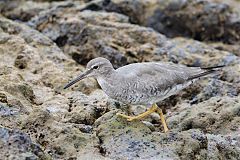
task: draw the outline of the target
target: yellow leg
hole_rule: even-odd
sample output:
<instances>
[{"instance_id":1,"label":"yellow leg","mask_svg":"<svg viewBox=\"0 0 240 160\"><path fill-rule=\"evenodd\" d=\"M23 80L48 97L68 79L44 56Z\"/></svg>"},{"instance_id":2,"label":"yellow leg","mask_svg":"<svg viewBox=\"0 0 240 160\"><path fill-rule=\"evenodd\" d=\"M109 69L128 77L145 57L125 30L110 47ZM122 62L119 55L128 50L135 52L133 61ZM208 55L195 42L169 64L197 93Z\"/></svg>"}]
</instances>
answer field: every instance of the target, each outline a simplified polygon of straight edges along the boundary
<instances>
[{"instance_id":1,"label":"yellow leg","mask_svg":"<svg viewBox=\"0 0 240 160\"><path fill-rule=\"evenodd\" d=\"M157 112L160 116L162 124L164 128L164 132L166 133L169 129L168 128L163 114L162 109L158 108L157 108L156 112L157 110ZM153 105L158 106L156 104Z\"/></svg>"},{"instance_id":2,"label":"yellow leg","mask_svg":"<svg viewBox=\"0 0 240 160\"><path fill-rule=\"evenodd\" d=\"M156 111L158 107L156 106L158 105L152 105L152 107L150 109L143 113L136 116L130 116L119 113L117 113L117 115L127 119L129 121L131 121L143 118Z\"/></svg>"},{"instance_id":3,"label":"yellow leg","mask_svg":"<svg viewBox=\"0 0 240 160\"><path fill-rule=\"evenodd\" d=\"M167 132L169 130L166 123L162 110L163 109L157 108L159 107L155 104L153 104L151 108L145 112L136 116L130 116L119 113L117 113L117 115L127 119L129 121L131 121L143 118L156 111L157 111L157 112L160 116L161 122L164 128L164 132Z\"/></svg>"}]
</instances>

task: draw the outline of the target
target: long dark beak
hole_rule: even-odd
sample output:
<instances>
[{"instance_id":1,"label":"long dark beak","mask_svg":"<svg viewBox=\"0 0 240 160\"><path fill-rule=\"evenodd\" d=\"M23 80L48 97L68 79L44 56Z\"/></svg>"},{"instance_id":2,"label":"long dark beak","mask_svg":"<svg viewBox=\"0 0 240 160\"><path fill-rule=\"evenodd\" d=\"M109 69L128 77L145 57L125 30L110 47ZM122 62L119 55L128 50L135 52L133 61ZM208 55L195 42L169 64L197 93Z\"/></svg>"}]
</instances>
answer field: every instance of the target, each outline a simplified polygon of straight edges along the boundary
<instances>
[{"instance_id":1,"label":"long dark beak","mask_svg":"<svg viewBox=\"0 0 240 160\"><path fill-rule=\"evenodd\" d=\"M92 71L90 70L86 70L86 71L79 75L78 77L71 81L63 87L65 88L63 89L67 89L68 88L79 81L87 77L87 75Z\"/></svg>"}]
</instances>

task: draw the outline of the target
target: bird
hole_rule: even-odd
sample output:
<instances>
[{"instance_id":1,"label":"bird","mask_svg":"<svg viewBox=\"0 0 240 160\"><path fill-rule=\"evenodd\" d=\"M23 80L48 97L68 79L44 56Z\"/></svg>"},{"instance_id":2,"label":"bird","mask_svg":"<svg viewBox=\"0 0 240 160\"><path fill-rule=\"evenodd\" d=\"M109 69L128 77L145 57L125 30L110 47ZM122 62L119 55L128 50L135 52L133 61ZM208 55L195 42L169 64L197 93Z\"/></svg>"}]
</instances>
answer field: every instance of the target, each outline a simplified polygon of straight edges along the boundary
<instances>
[{"instance_id":1,"label":"bird","mask_svg":"<svg viewBox=\"0 0 240 160\"><path fill-rule=\"evenodd\" d=\"M139 120L145 117L154 112L157 112L159 115L163 126L164 132L168 132L169 130L165 120L164 115L161 108L157 107L157 102L159 102L169 97L169 96L177 94L178 92L187 87L193 83L201 77L208 75L217 71L224 66L218 66L205 68L197 67L190 67L180 64L176 64L169 62L150 62L132 63L121 67L117 69L115 69L109 60L100 56L89 61L86 66L86 70L74 79L65 85L64 89L68 88L79 81L85 78L91 77L95 78L102 89L109 97L117 101L130 105L144 105L149 109L145 112L135 116L131 116L119 113L117 115L128 120L128 121Z\"/></svg>"}]
</instances>

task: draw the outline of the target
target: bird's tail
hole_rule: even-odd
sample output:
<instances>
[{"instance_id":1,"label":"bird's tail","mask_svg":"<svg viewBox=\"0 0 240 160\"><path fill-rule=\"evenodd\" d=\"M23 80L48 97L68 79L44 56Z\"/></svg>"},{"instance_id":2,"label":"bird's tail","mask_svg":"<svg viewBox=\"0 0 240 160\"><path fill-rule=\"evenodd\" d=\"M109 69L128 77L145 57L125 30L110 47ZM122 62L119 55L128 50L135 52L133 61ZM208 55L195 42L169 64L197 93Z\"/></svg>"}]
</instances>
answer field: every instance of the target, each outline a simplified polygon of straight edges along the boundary
<instances>
[{"instance_id":1,"label":"bird's tail","mask_svg":"<svg viewBox=\"0 0 240 160\"><path fill-rule=\"evenodd\" d=\"M188 80L191 80L202 77L215 72L217 71L221 71L222 68L226 66L224 65L218 65L220 66L206 67L202 67L200 68L204 71L203 72L196 75L194 75L188 78Z\"/></svg>"}]
</instances>

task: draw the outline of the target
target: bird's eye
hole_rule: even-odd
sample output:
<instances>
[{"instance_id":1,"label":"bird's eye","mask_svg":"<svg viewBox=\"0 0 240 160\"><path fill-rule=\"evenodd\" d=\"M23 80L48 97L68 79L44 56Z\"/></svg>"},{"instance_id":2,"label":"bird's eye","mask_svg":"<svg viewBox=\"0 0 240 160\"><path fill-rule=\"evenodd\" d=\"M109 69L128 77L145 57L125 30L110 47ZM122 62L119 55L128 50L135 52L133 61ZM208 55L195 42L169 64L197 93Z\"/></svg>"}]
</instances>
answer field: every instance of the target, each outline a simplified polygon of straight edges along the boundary
<instances>
[{"instance_id":1,"label":"bird's eye","mask_svg":"<svg viewBox=\"0 0 240 160\"><path fill-rule=\"evenodd\" d=\"M96 65L96 66L91 67L94 69L98 69L100 67Z\"/></svg>"}]
</instances>

